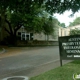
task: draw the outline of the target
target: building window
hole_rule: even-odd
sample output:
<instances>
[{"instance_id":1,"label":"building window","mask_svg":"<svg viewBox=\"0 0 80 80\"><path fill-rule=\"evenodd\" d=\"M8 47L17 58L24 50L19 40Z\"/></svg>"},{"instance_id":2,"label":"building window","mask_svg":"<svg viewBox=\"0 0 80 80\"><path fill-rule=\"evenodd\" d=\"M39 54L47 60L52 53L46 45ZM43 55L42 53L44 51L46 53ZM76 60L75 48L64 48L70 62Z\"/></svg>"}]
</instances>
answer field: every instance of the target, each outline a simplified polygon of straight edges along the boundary
<instances>
[{"instance_id":1,"label":"building window","mask_svg":"<svg viewBox=\"0 0 80 80\"><path fill-rule=\"evenodd\" d=\"M18 32L18 36L21 36L21 32Z\"/></svg>"},{"instance_id":2,"label":"building window","mask_svg":"<svg viewBox=\"0 0 80 80\"><path fill-rule=\"evenodd\" d=\"M33 33L20 32L18 32L18 37L22 40L33 40Z\"/></svg>"},{"instance_id":3,"label":"building window","mask_svg":"<svg viewBox=\"0 0 80 80\"><path fill-rule=\"evenodd\" d=\"M33 40L33 33L30 33L30 40Z\"/></svg>"},{"instance_id":4,"label":"building window","mask_svg":"<svg viewBox=\"0 0 80 80\"><path fill-rule=\"evenodd\" d=\"M29 40L30 35L26 35L26 40Z\"/></svg>"}]
</instances>

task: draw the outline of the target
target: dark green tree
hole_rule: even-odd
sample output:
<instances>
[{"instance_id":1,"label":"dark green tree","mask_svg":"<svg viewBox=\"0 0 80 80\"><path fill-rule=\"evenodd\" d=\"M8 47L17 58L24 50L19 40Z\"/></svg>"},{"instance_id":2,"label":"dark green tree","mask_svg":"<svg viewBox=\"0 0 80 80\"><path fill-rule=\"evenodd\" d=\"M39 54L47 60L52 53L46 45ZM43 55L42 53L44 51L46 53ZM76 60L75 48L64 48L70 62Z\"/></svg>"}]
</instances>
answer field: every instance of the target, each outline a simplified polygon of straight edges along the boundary
<instances>
[{"instance_id":1,"label":"dark green tree","mask_svg":"<svg viewBox=\"0 0 80 80\"><path fill-rule=\"evenodd\" d=\"M79 25L80 23L80 17L77 17L74 21L70 23L69 27Z\"/></svg>"},{"instance_id":2,"label":"dark green tree","mask_svg":"<svg viewBox=\"0 0 80 80\"><path fill-rule=\"evenodd\" d=\"M51 13L53 14L53 12L62 13L67 10L72 10L73 13L77 12L80 8L80 0L46 0L45 5L46 3L46 10Z\"/></svg>"},{"instance_id":3,"label":"dark green tree","mask_svg":"<svg viewBox=\"0 0 80 80\"><path fill-rule=\"evenodd\" d=\"M64 28L66 27L65 23L61 23L58 25Z\"/></svg>"},{"instance_id":4,"label":"dark green tree","mask_svg":"<svg viewBox=\"0 0 80 80\"><path fill-rule=\"evenodd\" d=\"M43 28L43 32L47 37L47 42L49 39L50 34L52 37L56 37L54 36L56 28L58 29L58 20L56 18L50 17L46 19L44 17L43 20L44 22L45 21L43 26L44 30ZM46 20L44 20L44 19L45 19Z\"/></svg>"},{"instance_id":5,"label":"dark green tree","mask_svg":"<svg viewBox=\"0 0 80 80\"><path fill-rule=\"evenodd\" d=\"M0 0L0 10L3 9L4 10L9 7L12 11L13 10L16 9L21 10L19 9L23 7L23 10L20 11L23 11L26 7L26 11L29 12L30 11L30 7L32 7L32 4L36 4L40 7L42 5L44 5L47 11L53 14L53 12L61 13L65 11L66 10L72 10L74 12L78 11L80 8L80 1L78 0L23 0L25 1L21 0L13 0L15 1L7 0L9 1L5 0ZM25 4L25 8L24 6ZM21 7L21 5L22 5L22 6Z\"/></svg>"},{"instance_id":6,"label":"dark green tree","mask_svg":"<svg viewBox=\"0 0 80 80\"><path fill-rule=\"evenodd\" d=\"M70 35L80 35L80 30L78 29L74 29L70 30Z\"/></svg>"},{"instance_id":7,"label":"dark green tree","mask_svg":"<svg viewBox=\"0 0 80 80\"><path fill-rule=\"evenodd\" d=\"M25 29L30 32L35 32L37 33L43 30L40 29L44 29L42 27L41 20L42 19L38 18L42 14L44 9L41 7L40 8L40 4L39 4L35 1L28 1L27 3L27 0L23 1L21 0L17 0L11 1L7 3L6 4L7 1L6 0L1 2L3 3L0 5L1 6L0 13L0 21L1 23L0 27L5 29L5 30L10 36L11 42L15 42L16 38L16 34L18 30L19 29L20 29L22 25L27 28L25 28ZM12 2L13 4L14 5L11 4Z\"/></svg>"},{"instance_id":8,"label":"dark green tree","mask_svg":"<svg viewBox=\"0 0 80 80\"><path fill-rule=\"evenodd\" d=\"M40 11L40 8L44 7L45 9L45 10L46 11L52 15L54 15L52 14L56 12L58 13L62 13L66 10L70 10L70 9L74 12L78 11L80 8L80 1L78 0L0 0L0 12L1 26L5 28L5 29L10 35L11 36L16 36L16 33L19 28L23 25L26 26L27 30L35 32L40 30L37 29L44 29L40 26L37 27L36 25L38 25L38 24L40 20L39 18L39 21L37 16L39 16L42 14L40 13L44 11L43 9L43 11ZM6 24L8 27L8 29L6 28L5 27ZM11 40L14 40L15 38L15 37L11 37L14 38L14 39ZM36 26L33 26L34 25Z\"/></svg>"}]
</instances>

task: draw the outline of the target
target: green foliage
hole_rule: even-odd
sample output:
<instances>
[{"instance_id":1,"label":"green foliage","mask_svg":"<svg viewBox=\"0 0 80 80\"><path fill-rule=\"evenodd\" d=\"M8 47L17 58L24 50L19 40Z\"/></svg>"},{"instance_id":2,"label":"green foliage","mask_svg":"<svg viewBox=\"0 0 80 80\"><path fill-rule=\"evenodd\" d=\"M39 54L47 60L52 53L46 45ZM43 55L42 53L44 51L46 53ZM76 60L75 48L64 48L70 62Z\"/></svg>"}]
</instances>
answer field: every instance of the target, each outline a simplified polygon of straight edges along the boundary
<instances>
[{"instance_id":1,"label":"green foliage","mask_svg":"<svg viewBox=\"0 0 80 80\"><path fill-rule=\"evenodd\" d=\"M61 23L58 25L64 28L66 27L65 24L66 23Z\"/></svg>"},{"instance_id":2,"label":"green foliage","mask_svg":"<svg viewBox=\"0 0 80 80\"><path fill-rule=\"evenodd\" d=\"M22 23L22 15L19 13L15 13L15 12L11 14L11 16L10 21L13 26L11 27L15 27L20 23Z\"/></svg>"},{"instance_id":3,"label":"green foliage","mask_svg":"<svg viewBox=\"0 0 80 80\"><path fill-rule=\"evenodd\" d=\"M79 25L80 23L80 17L77 17L74 21L70 23L69 27ZM70 35L80 35L80 30L76 28L77 29L73 29L70 31Z\"/></svg>"},{"instance_id":4,"label":"green foliage","mask_svg":"<svg viewBox=\"0 0 80 80\"><path fill-rule=\"evenodd\" d=\"M41 33L43 29L43 22L42 22L40 17L35 17L32 21L27 24L25 24L25 29L29 32L37 33Z\"/></svg>"},{"instance_id":5,"label":"green foliage","mask_svg":"<svg viewBox=\"0 0 80 80\"><path fill-rule=\"evenodd\" d=\"M80 35L80 30L78 29L74 29L70 30L70 35Z\"/></svg>"},{"instance_id":6,"label":"green foliage","mask_svg":"<svg viewBox=\"0 0 80 80\"><path fill-rule=\"evenodd\" d=\"M80 17L77 17L74 21L70 23L69 27L73 26L78 25L80 24Z\"/></svg>"},{"instance_id":7,"label":"green foliage","mask_svg":"<svg viewBox=\"0 0 80 80\"><path fill-rule=\"evenodd\" d=\"M53 0L47 0L46 3L46 7L47 11L53 13L53 12L62 13L66 10L72 10L73 12L74 13L80 9L80 0L55 0L57 1Z\"/></svg>"},{"instance_id":8,"label":"green foliage","mask_svg":"<svg viewBox=\"0 0 80 80\"><path fill-rule=\"evenodd\" d=\"M30 12L31 9L29 8L33 7L33 5L37 4L39 8L40 7L42 6L40 5L44 5L46 9L48 12L53 14L53 12L62 13L66 10L70 10L70 9L74 12L78 11L80 8L80 0L23 0L25 1L21 0L7 0L9 1L5 0L0 0L0 10L3 9L10 8L10 10L18 9L19 11L23 12L25 9L26 12ZM20 8L23 8L23 10L21 9L20 11ZM34 8L31 10L34 11Z\"/></svg>"},{"instance_id":9,"label":"green foliage","mask_svg":"<svg viewBox=\"0 0 80 80\"><path fill-rule=\"evenodd\" d=\"M53 35L55 30L55 27L58 27L58 20L57 19L50 16L49 18L43 18L43 21L45 21L43 26L44 30L43 28L43 33L47 35Z\"/></svg>"},{"instance_id":10,"label":"green foliage","mask_svg":"<svg viewBox=\"0 0 80 80\"><path fill-rule=\"evenodd\" d=\"M42 2L38 0L37 1L35 0L24 0L26 1L20 0L16 0L8 2L6 0L4 1L7 2L8 3L4 3L4 2L3 0L2 3L0 6L1 6L0 11L1 17L3 14L4 18L4 21L6 21L6 22L8 26L8 30L5 25L5 29L9 34L11 36L16 36L16 34L17 30L21 28L22 24L28 32L39 33L43 32L44 34L51 35L53 33L54 29L53 29L57 23L56 24L57 20L53 20L50 14L46 12L45 8L45 4L44 6L43 1ZM4 24L4 22L2 23Z\"/></svg>"},{"instance_id":11,"label":"green foliage","mask_svg":"<svg viewBox=\"0 0 80 80\"><path fill-rule=\"evenodd\" d=\"M57 20L54 19L54 20L49 16L53 15L53 11L54 13L56 12L61 13L65 11L66 10L72 9L73 12L77 11L79 9L79 5L78 5L80 2L80 1L76 0L72 1L68 0L62 0L64 1L60 0L7 0L9 1L5 0L0 0L0 13L1 17L3 13L4 14L4 18L3 22L4 22L6 18L6 23L7 23L9 27L9 31L8 29L4 29L11 35L15 35L14 34L16 35L17 30L20 29L21 26L23 25L28 32L38 33L43 32L43 33L48 35L53 34L54 28L55 27L56 27L58 23L57 24ZM63 25L65 24L60 24Z\"/></svg>"}]
</instances>

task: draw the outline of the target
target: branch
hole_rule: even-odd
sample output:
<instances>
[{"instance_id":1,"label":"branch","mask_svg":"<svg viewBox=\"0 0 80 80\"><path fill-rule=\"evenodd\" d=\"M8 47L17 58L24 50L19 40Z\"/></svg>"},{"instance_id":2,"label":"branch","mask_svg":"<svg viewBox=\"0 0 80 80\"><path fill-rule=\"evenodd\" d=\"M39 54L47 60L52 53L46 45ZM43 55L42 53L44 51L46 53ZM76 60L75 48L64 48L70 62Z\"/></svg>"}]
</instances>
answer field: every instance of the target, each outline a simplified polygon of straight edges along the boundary
<instances>
[{"instance_id":1,"label":"branch","mask_svg":"<svg viewBox=\"0 0 80 80\"><path fill-rule=\"evenodd\" d=\"M15 29L15 31L19 30L20 29L22 25L20 24L19 23Z\"/></svg>"},{"instance_id":2,"label":"branch","mask_svg":"<svg viewBox=\"0 0 80 80\"><path fill-rule=\"evenodd\" d=\"M12 27L11 29L11 24L6 18L5 20L9 27L11 34L13 34Z\"/></svg>"},{"instance_id":3,"label":"branch","mask_svg":"<svg viewBox=\"0 0 80 80\"><path fill-rule=\"evenodd\" d=\"M20 25L15 29L16 31L21 28L21 25Z\"/></svg>"},{"instance_id":4,"label":"branch","mask_svg":"<svg viewBox=\"0 0 80 80\"><path fill-rule=\"evenodd\" d=\"M6 32L7 31L10 35L11 33L6 29L8 28L4 28Z\"/></svg>"},{"instance_id":5,"label":"branch","mask_svg":"<svg viewBox=\"0 0 80 80\"><path fill-rule=\"evenodd\" d=\"M16 35L17 30L19 30L20 29L22 25L18 25L14 30L14 34Z\"/></svg>"}]
</instances>

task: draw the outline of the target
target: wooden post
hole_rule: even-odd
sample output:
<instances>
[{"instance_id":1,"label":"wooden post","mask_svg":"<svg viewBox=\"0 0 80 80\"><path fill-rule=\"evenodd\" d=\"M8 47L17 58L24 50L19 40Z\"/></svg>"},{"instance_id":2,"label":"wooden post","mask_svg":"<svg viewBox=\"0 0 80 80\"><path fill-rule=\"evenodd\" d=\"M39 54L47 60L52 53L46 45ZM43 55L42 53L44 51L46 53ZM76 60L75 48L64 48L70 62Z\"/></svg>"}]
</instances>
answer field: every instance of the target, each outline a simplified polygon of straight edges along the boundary
<instances>
[{"instance_id":1,"label":"wooden post","mask_svg":"<svg viewBox=\"0 0 80 80\"><path fill-rule=\"evenodd\" d=\"M62 60L60 56L60 65L62 68Z\"/></svg>"}]
</instances>

